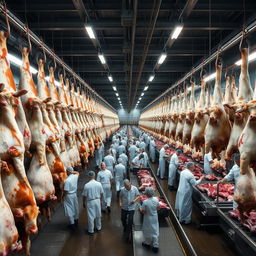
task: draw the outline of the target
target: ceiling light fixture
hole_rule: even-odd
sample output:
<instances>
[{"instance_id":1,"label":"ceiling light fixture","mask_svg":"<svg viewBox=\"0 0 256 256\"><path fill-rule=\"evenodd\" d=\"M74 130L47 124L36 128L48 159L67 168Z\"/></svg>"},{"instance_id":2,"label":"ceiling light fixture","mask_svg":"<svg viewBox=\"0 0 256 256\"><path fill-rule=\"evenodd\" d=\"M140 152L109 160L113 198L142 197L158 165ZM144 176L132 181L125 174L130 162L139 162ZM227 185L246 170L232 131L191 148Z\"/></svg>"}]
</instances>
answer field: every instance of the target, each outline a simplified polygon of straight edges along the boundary
<instances>
[{"instance_id":1,"label":"ceiling light fixture","mask_svg":"<svg viewBox=\"0 0 256 256\"><path fill-rule=\"evenodd\" d=\"M102 53L98 53L98 57L100 60L102 64L106 64L106 61L104 55Z\"/></svg>"},{"instance_id":2,"label":"ceiling light fixture","mask_svg":"<svg viewBox=\"0 0 256 256\"><path fill-rule=\"evenodd\" d=\"M144 91L147 91L149 86L145 86Z\"/></svg>"},{"instance_id":3,"label":"ceiling light fixture","mask_svg":"<svg viewBox=\"0 0 256 256\"><path fill-rule=\"evenodd\" d=\"M91 39L95 39L96 38L93 30L91 26L85 26L85 28L88 34Z\"/></svg>"},{"instance_id":4,"label":"ceiling light fixture","mask_svg":"<svg viewBox=\"0 0 256 256\"><path fill-rule=\"evenodd\" d=\"M112 87L114 91L118 91L117 90L116 86L114 86Z\"/></svg>"},{"instance_id":5,"label":"ceiling light fixture","mask_svg":"<svg viewBox=\"0 0 256 256\"><path fill-rule=\"evenodd\" d=\"M183 28L183 25L179 24L180 25L175 26L174 30L172 34L171 39L177 39Z\"/></svg>"},{"instance_id":6,"label":"ceiling light fixture","mask_svg":"<svg viewBox=\"0 0 256 256\"><path fill-rule=\"evenodd\" d=\"M256 52L253 53L248 56L248 61L250 62L256 59ZM235 65L240 66L242 64L242 60L240 59L239 61L235 62Z\"/></svg>"},{"instance_id":7,"label":"ceiling light fixture","mask_svg":"<svg viewBox=\"0 0 256 256\"><path fill-rule=\"evenodd\" d=\"M113 82L113 77L110 75L108 75L108 78L110 82Z\"/></svg>"},{"instance_id":8,"label":"ceiling light fixture","mask_svg":"<svg viewBox=\"0 0 256 256\"><path fill-rule=\"evenodd\" d=\"M142 93L141 96L144 96L144 93Z\"/></svg>"},{"instance_id":9,"label":"ceiling light fixture","mask_svg":"<svg viewBox=\"0 0 256 256\"><path fill-rule=\"evenodd\" d=\"M210 75L204 78L204 81L207 82L215 78L216 77L216 73L217 72L213 73Z\"/></svg>"},{"instance_id":10,"label":"ceiling light fixture","mask_svg":"<svg viewBox=\"0 0 256 256\"><path fill-rule=\"evenodd\" d=\"M165 60L167 56L167 54L166 53L162 53L159 58L158 60L158 64L162 64Z\"/></svg>"},{"instance_id":11,"label":"ceiling light fixture","mask_svg":"<svg viewBox=\"0 0 256 256\"><path fill-rule=\"evenodd\" d=\"M150 76L148 81L151 82L154 80L155 75L152 75Z\"/></svg>"},{"instance_id":12,"label":"ceiling light fixture","mask_svg":"<svg viewBox=\"0 0 256 256\"><path fill-rule=\"evenodd\" d=\"M117 93L114 94L117 96L119 96L119 94Z\"/></svg>"},{"instance_id":13,"label":"ceiling light fixture","mask_svg":"<svg viewBox=\"0 0 256 256\"><path fill-rule=\"evenodd\" d=\"M141 98L140 96L139 100L143 99Z\"/></svg>"}]
</instances>

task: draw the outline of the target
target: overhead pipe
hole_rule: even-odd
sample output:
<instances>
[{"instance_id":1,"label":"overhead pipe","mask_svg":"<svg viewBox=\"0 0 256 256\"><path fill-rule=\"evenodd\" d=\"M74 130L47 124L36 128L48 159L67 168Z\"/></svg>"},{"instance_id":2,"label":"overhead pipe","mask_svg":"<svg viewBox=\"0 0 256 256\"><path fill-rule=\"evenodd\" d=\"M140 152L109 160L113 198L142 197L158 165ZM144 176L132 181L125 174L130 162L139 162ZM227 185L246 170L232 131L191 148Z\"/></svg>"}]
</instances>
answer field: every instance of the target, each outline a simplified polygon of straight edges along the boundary
<instances>
[{"instance_id":1,"label":"overhead pipe","mask_svg":"<svg viewBox=\"0 0 256 256\"><path fill-rule=\"evenodd\" d=\"M152 24L150 28L149 26L149 33L147 36L144 47L144 51L142 57L141 66L140 64L139 72L137 78L137 82L136 80L134 95L133 93L132 99L129 105L129 108L130 110L136 96L137 91L140 81L142 73L147 55L150 44L154 30L158 16L162 0L158 0L157 3L154 1L154 5L153 5L151 17L154 15L153 23ZM155 3L156 3L157 5L155 9Z\"/></svg>"},{"instance_id":2,"label":"overhead pipe","mask_svg":"<svg viewBox=\"0 0 256 256\"><path fill-rule=\"evenodd\" d=\"M69 73L92 93L98 97L103 103L115 112L117 111L103 98L95 91L78 75L51 50L37 35L30 30L29 31L31 41L35 43L38 47L42 47L43 44L44 48L44 49L46 53L56 60L57 64L58 63L66 69ZM13 24L16 28L22 32L27 33L27 28L25 24L21 21L13 14L8 10L7 11L7 16L9 20L9 22ZM0 3L0 6L1 16L4 16L4 7L3 3Z\"/></svg>"},{"instance_id":3,"label":"overhead pipe","mask_svg":"<svg viewBox=\"0 0 256 256\"><path fill-rule=\"evenodd\" d=\"M132 41L131 50L131 54L130 61L131 59L130 68L129 84L128 101L128 105L130 104L131 98L132 83L133 77L133 66L134 52L135 34L136 30L137 16L137 12L138 0L134 0L134 4L133 7L134 11L133 18L132 32L132 36L131 41Z\"/></svg>"}]
</instances>

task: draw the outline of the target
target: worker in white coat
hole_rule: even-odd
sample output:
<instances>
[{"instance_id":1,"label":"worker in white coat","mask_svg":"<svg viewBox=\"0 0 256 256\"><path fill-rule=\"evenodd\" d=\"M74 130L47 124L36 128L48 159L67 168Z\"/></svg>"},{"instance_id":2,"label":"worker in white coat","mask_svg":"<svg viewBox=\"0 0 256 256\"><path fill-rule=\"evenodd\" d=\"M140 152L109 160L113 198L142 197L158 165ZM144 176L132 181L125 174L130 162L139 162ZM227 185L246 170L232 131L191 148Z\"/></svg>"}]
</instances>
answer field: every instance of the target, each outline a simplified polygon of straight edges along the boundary
<instances>
[{"instance_id":1,"label":"worker in white coat","mask_svg":"<svg viewBox=\"0 0 256 256\"><path fill-rule=\"evenodd\" d=\"M104 157L104 161L106 165L106 168L111 171L112 175L113 173L115 161L114 156L113 158L112 152L110 149L108 152L108 155Z\"/></svg>"},{"instance_id":2,"label":"worker in white coat","mask_svg":"<svg viewBox=\"0 0 256 256\"><path fill-rule=\"evenodd\" d=\"M168 186L170 190L173 190L174 188L176 177L177 170L179 162L178 156L183 152L179 149L171 156L171 157L169 165L168 183Z\"/></svg>"},{"instance_id":3,"label":"worker in white coat","mask_svg":"<svg viewBox=\"0 0 256 256\"><path fill-rule=\"evenodd\" d=\"M82 195L83 195L83 208L87 208L88 224L88 234L93 235L94 233L94 222L95 220L96 227L96 231L100 232L101 228L101 203L100 203L103 196L103 188L100 182L95 181L95 172L89 170L88 174L89 178L89 182L85 184Z\"/></svg>"},{"instance_id":4,"label":"worker in white coat","mask_svg":"<svg viewBox=\"0 0 256 256\"><path fill-rule=\"evenodd\" d=\"M135 140L129 148L129 153L130 163L131 165L132 160L135 158L137 149L138 149L135 144L136 144Z\"/></svg>"},{"instance_id":5,"label":"worker in white coat","mask_svg":"<svg viewBox=\"0 0 256 256\"><path fill-rule=\"evenodd\" d=\"M140 154L136 156L132 161L133 172L137 173L137 171L141 168L142 168L144 161L144 155L142 154Z\"/></svg>"},{"instance_id":6,"label":"worker in white coat","mask_svg":"<svg viewBox=\"0 0 256 256\"><path fill-rule=\"evenodd\" d=\"M144 140L146 144L146 147L148 147L150 143L150 137L146 132L144 135Z\"/></svg>"},{"instance_id":7,"label":"worker in white coat","mask_svg":"<svg viewBox=\"0 0 256 256\"><path fill-rule=\"evenodd\" d=\"M126 154L125 153L121 153L123 154L119 155L119 159L120 157L122 159L122 163L125 167L127 171L128 158Z\"/></svg>"},{"instance_id":8,"label":"worker in white coat","mask_svg":"<svg viewBox=\"0 0 256 256\"><path fill-rule=\"evenodd\" d=\"M233 182L235 183L235 187L234 191L235 193L237 181L240 175L240 156L239 154L235 154L234 156L234 160L235 164L234 165L230 170L228 174L221 180L217 183ZM233 209L236 209L238 205L237 204L234 200L233 202Z\"/></svg>"},{"instance_id":9,"label":"worker in white coat","mask_svg":"<svg viewBox=\"0 0 256 256\"><path fill-rule=\"evenodd\" d=\"M117 195L118 197L121 189L124 185L124 183L123 182L126 177L127 173L126 175L126 169L121 158L118 159L118 164L115 166L114 171L115 182L116 186Z\"/></svg>"},{"instance_id":10,"label":"worker in white coat","mask_svg":"<svg viewBox=\"0 0 256 256\"><path fill-rule=\"evenodd\" d=\"M111 191L113 181L113 177L112 172L106 169L106 165L103 161L101 164L101 168L97 175L97 181L100 182L103 188L103 194L102 207L102 211L105 212L107 208L108 213L112 212L110 207L111 205L112 193L112 189Z\"/></svg>"},{"instance_id":11,"label":"worker in white coat","mask_svg":"<svg viewBox=\"0 0 256 256\"><path fill-rule=\"evenodd\" d=\"M114 146L113 143L110 147L111 152L113 157L114 157L115 163L117 162L117 154Z\"/></svg>"},{"instance_id":12,"label":"worker in white coat","mask_svg":"<svg viewBox=\"0 0 256 256\"><path fill-rule=\"evenodd\" d=\"M165 173L165 169L166 159L168 156L166 155L166 151L168 147L168 146L166 143L161 149L159 153L159 165L157 171L157 176L159 176L161 180L162 178L163 180Z\"/></svg>"},{"instance_id":13,"label":"worker in white coat","mask_svg":"<svg viewBox=\"0 0 256 256\"><path fill-rule=\"evenodd\" d=\"M118 148L118 154L121 155L122 153L126 153L126 149L124 145L123 146L122 142L120 142Z\"/></svg>"},{"instance_id":14,"label":"worker in white coat","mask_svg":"<svg viewBox=\"0 0 256 256\"><path fill-rule=\"evenodd\" d=\"M201 176L199 180L196 180L192 172L193 172L194 168L194 163L189 161L186 165L186 169L185 169L181 172L178 190L176 196L175 209L177 210L178 216L180 223L189 224L191 223L192 207L192 200L193 186L195 186L199 184L204 178L204 176Z\"/></svg>"},{"instance_id":15,"label":"worker in white coat","mask_svg":"<svg viewBox=\"0 0 256 256\"><path fill-rule=\"evenodd\" d=\"M152 187L147 187L145 190L145 195L149 198L145 200L144 200L140 210L141 213L144 214L142 228L143 233L145 241L141 243L143 247L150 248L152 245L152 249L154 252L158 252L159 246L158 237L159 239L159 229L158 214L157 212L160 208L159 200L155 197L153 197L154 195L154 191Z\"/></svg>"},{"instance_id":16,"label":"worker in white coat","mask_svg":"<svg viewBox=\"0 0 256 256\"><path fill-rule=\"evenodd\" d=\"M151 137L149 147L149 152L150 158L153 164L154 162L155 164L156 150L156 145L153 137Z\"/></svg>"},{"instance_id":17,"label":"worker in white coat","mask_svg":"<svg viewBox=\"0 0 256 256\"><path fill-rule=\"evenodd\" d=\"M64 200L64 206L65 216L69 217L70 224L71 225L67 226L73 230L78 224L79 211L77 195L77 185L78 181L79 173L75 171L72 167L67 167L66 171L68 176L64 183L64 196L63 194Z\"/></svg>"},{"instance_id":18,"label":"worker in white coat","mask_svg":"<svg viewBox=\"0 0 256 256\"><path fill-rule=\"evenodd\" d=\"M204 157L204 173L207 174L212 174L211 164L213 163L212 154L212 150L210 149L209 153L205 154Z\"/></svg>"},{"instance_id":19,"label":"worker in white coat","mask_svg":"<svg viewBox=\"0 0 256 256\"><path fill-rule=\"evenodd\" d=\"M95 155L96 159L96 164L99 169L99 167L100 165L103 160L104 152L104 146L102 142L99 142L99 146L98 150L97 150Z\"/></svg>"},{"instance_id":20,"label":"worker in white coat","mask_svg":"<svg viewBox=\"0 0 256 256\"><path fill-rule=\"evenodd\" d=\"M139 145L140 150L141 149L145 149L146 147L146 143L142 140L144 139L141 139Z\"/></svg>"},{"instance_id":21,"label":"worker in white coat","mask_svg":"<svg viewBox=\"0 0 256 256\"><path fill-rule=\"evenodd\" d=\"M146 168L148 167L148 158L149 160L147 152L146 153L145 149L141 149L141 153L142 153L144 157L143 160L143 166L141 167Z\"/></svg>"}]
</instances>

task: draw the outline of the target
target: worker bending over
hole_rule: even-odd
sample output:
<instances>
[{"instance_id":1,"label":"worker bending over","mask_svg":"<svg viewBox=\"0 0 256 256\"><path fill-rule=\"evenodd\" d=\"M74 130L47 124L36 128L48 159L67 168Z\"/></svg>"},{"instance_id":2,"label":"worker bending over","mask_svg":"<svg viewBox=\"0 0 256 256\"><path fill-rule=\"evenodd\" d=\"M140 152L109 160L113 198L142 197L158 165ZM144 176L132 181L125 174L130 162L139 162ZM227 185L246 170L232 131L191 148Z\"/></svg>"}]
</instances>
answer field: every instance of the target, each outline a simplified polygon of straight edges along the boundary
<instances>
[{"instance_id":1,"label":"worker bending over","mask_svg":"<svg viewBox=\"0 0 256 256\"><path fill-rule=\"evenodd\" d=\"M168 147L168 146L166 143L161 149L159 153L159 165L157 171L157 176L160 176L160 179L163 179L165 174L165 165L166 159L168 156L166 155L166 151Z\"/></svg>"},{"instance_id":2,"label":"worker bending over","mask_svg":"<svg viewBox=\"0 0 256 256\"><path fill-rule=\"evenodd\" d=\"M170 190L176 189L174 187L175 183L177 170L179 162L178 156L183 152L179 149L171 156L171 157L169 165L168 183L168 186Z\"/></svg>"},{"instance_id":3,"label":"worker bending over","mask_svg":"<svg viewBox=\"0 0 256 256\"><path fill-rule=\"evenodd\" d=\"M101 228L101 202L103 195L103 188L100 182L95 181L95 173L94 171L90 171L88 172L89 182L85 184L84 189L82 194L83 196L83 208L87 208L88 224L88 234L93 235L94 233L94 222L95 220L96 227L96 231L100 232Z\"/></svg>"}]
</instances>

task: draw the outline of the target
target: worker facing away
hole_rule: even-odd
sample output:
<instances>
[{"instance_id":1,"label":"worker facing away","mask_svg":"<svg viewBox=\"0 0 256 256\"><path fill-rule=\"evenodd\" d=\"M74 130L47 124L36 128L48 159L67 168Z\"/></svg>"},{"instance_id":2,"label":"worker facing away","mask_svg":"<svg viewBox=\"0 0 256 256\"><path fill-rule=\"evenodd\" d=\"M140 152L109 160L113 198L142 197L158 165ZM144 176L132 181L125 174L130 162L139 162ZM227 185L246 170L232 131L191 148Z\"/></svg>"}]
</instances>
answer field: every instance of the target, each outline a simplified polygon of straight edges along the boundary
<instances>
[{"instance_id":1,"label":"worker facing away","mask_svg":"<svg viewBox=\"0 0 256 256\"><path fill-rule=\"evenodd\" d=\"M118 164L116 165L114 169L114 173L116 188L117 195L118 197L121 189L124 185L124 179L125 179L127 174L126 173L126 169L121 158L118 159Z\"/></svg>"},{"instance_id":2,"label":"worker facing away","mask_svg":"<svg viewBox=\"0 0 256 256\"><path fill-rule=\"evenodd\" d=\"M119 205L121 209L121 220L122 222L124 235L127 240L130 240L132 236L132 230L133 220L136 204L135 204L138 199L139 199L139 195L140 195L138 190L135 186L131 185L131 182L127 179L125 180L124 181L124 187L121 188L119 200Z\"/></svg>"},{"instance_id":3,"label":"worker facing away","mask_svg":"<svg viewBox=\"0 0 256 256\"><path fill-rule=\"evenodd\" d=\"M137 143L134 141L133 140L131 147L130 145L129 150L130 164L131 164L133 159L135 158L137 149L138 149L135 144Z\"/></svg>"},{"instance_id":4,"label":"worker facing away","mask_svg":"<svg viewBox=\"0 0 256 256\"><path fill-rule=\"evenodd\" d=\"M180 223L189 224L191 223L192 207L192 200L193 186L195 186L199 184L204 179L203 175L197 182L193 174L194 167L194 163L189 161L186 165L186 169L182 170L181 172L179 184L177 193L176 197L175 208L177 210L178 216Z\"/></svg>"},{"instance_id":5,"label":"worker facing away","mask_svg":"<svg viewBox=\"0 0 256 256\"><path fill-rule=\"evenodd\" d=\"M108 213L112 212L111 211L110 204L111 206L112 192L111 188L112 190L113 177L112 173L108 170L107 171L106 165L103 161L101 164L100 170L97 175L97 181L100 182L103 188L103 194L102 207L102 211L105 212L107 208Z\"/></svg>"},{"instance_id":6,"label":"worker facing away","mask_svg":"<svg viewBox=\"0 0 256 256\"><path fill-rule=\"evenodd\" d=\"M157 212L160 208L159 202L157 198L153 197L154 195L154 191L152 187L147 187L145 190L145 195L149 198L145 200L144 201L140 209L140 213L144 214L142 228L143 233L145 240L146 241L142 242L142 246L149 249L152 245L152 249L154 252L158 252L159 246L159 241L158 243L159 235L159 229L158 214Z\"/></svg>"},{"instance_id":7,"label":"worker facing away","mask_svg":"<svg viewBox=\"0 0 256 256\"><path fill-rule=\"evenodd\" d=\"M104 152L104 144L101 142L99 142L99 146L98 150L97 150L95 155L96 159L96 163L98 169L100 165L100 164L103 160Z\"/></svg>"},{"instance_id":8,"label":"worker facing away","mask_svg":"<svg viewBox=\"0 0 256 256\"><path fill-rule=\"evenodd\" d=\"M149 152L150 158L153 164L154 162L155 164L156 150L156 145L153 137L151 137L149 147Z\"/></svg>"},{"instance_id":9,"label":"worker facing away","mask_svg":"<svg viewBox=\"0 0 256 256\"><path fill-rule=\"evenodd\" d=\"M170 190L174 190L175 189L174 185L175 185L177 169L178 167L179 161L178 157L182 152L179 148L171 157L169 165L168 182L168 186Z\"/></svg>"},{"instance_id":10,"label":"worker facing away","mask_svg":"<svg viewBox=\"0 0 256 256\"><path fill-rule=\"evenodd\" d=\"M77 195L77 185L78 181L79 173L75 171L72 167L67 167L67 174L68 176L64 184L64 206L65 216L66 216L70 219L70 224L71 225L67 226L73 230L78 224L79 211Z\"/></svg>"},{"instance_id":11,"label":"worker facing away","mask_svg":"<svg viewBox=\"0 0 256 256\"><path fill-rule=\"evenodd\" d=\"M235 186L234 191L235 193L237 181L239 176L240 176L240 155L238 154L234 154L234 160L235 164L234 165L226 176L221 180L217 183L234 182L235 184ZM236 209L238 205L237 204L234 200L233 202L233 209Z\"/></svg>"},{"instance_id":12,"label":"worker facing away","mask_svg":"<svg viewBox=\"0 0 256 256\"><path fill-rule=\"evenodd\" d=\"M109 150L108 153L109 154L104 157L104 161L106 165L106 168L111 171L112 175L113 173L114 168L115 160L112 154L112 150Z\"/></svg>"},{"instance_id":13,"label":"worker facing away","mask_svg":"<svg viewBox=\"0 0 256 256\"><path fill-rule=\"evenodd\" d=\"M94 171L90 171L88 172L89 182L85 184L84 189L82 194L83 196L83 208L87 208L88 224L88 234L92 235L93 233L94 235L94 221L96 225L96 231L100 231L101 229L101 202L103 195L103 189L101 183L96 181L95 178L95 173Z\"/></svg>"},{"instance_id":14,"label":"worker facing away","mask_svg":"<svg viewBox=\"0 0 256 256\"><path fill-rule=\"evenodd\" d=\"M166 151L169 146L166 143L161 149L159 153L159 165L157 171L157 176L159 176L161 180L162 178L163 180L165 173L165 165L166 159L168 156L166 155Z\"/></svg>"}]
</instances>

